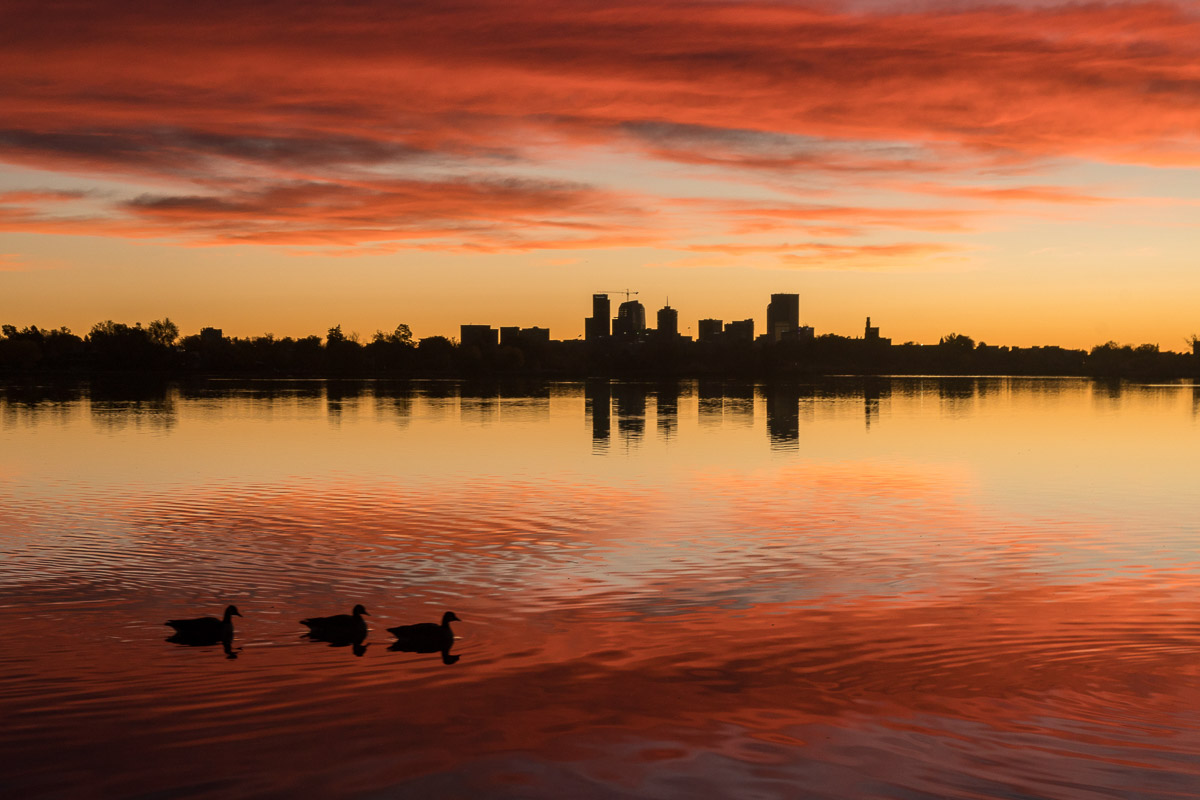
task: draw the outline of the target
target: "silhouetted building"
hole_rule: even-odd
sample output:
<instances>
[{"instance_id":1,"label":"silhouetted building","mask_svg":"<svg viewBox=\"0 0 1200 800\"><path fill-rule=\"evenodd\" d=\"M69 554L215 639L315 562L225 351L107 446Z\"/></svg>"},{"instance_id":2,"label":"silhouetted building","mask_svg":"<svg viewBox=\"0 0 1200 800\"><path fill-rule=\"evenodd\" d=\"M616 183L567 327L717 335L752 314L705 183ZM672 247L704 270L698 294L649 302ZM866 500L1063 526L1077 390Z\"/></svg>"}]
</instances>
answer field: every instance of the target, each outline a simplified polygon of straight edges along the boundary
<instances>
[{"instance_id":1,"label":"silhouetted building","mask_svg":"<svg viewBox=\"0 0 1200 800\"><path fill-rule=\"evenodd\" d=\"M499 330L487 325L474 325L462 324L460 328L460 344L465 347L477 347L481 350L495 348L498 343Z\"/></svg>"},{"instance_id":2,"label":"silhouetted building","mask_svg":"<svg viewBox=\"0 0 1200 800\"><path fill-rule=\"evenodd\" d=\"M864 332L864 338L867 342L882 345L891 345L891 339L881 337L879 333L879 327L872 326L870 317L867 317Z\"/></svg>"},{"instance_id":3,"label":"silhouetted building","mask_svg":"<svg viewBox=\"0 0 1200 800\"><path fill-rule=\"evenodd\" d=\"M611 305L607 294L593 294L592 300L593 312L591 317L585 319L585 340L592 341L608 338L611 332L610 325Z\"/></svg>"},{"instance_id":4,"label":"silhouetted building","mask_svg":"<svg viewBox=\"0 0 1200 800\"><path fill-rule=\"evenodd\" d=\"M770 342L779 342L786 334L799 328L799 294L776 293L771 295L771 300L767 308L767 325L766 334Z\"/></svg>"},{"instance_id":5,"label":"silhouetted building","mask_svg":"<svg viewBox=\"0 0 1200 800\"><path fill-rule=\"evenodd\" d=\"M701 342L710 342L719 340L723 331L723 321L719 319L702 319L698 321L698 331L697 340Z\"/></svg>"},{"instance_id":6,"label":"silhouetted building","mask_svg":"<svg viewBox=\"0 0 1200 800\"><path fill-rule=\"evenodd\" d=\"M784 342L812 342L816 336L813 327L809 326L799 326L798 328L787 331L781 335L779 341Z\"/></svg>"},{"instance_id":7,"label":"silhouetted building","mask_svg":"<svg viewBox=\"0 0 1200 800\"><path fill-rule=\"evenodd\" d=\"M627 300L619 305L617 318L613 321L612 335L625 338L635 337L645 332L646 328L646 322L645 307L637 300Z\"/></svg>"},{"instance_id":8,"label":"silhouetted building","mask_svg":"<svg viewBox=\"0 0 1200 800\"><path fill-rule=\"evenodd\" d=\"M724 326L724 332L727 341L731 342L748 343L752 343L754 338L754 323L753 318L739 321L732 321Z\"/></svg>"},{"instance_id":9,"label":"silhouetted building","mask_svg":"<svg viewBox=\"0 0 1200 800\"><path fill-rule=\"evenodd\" d=\"M550 329L535 326L528 328L522 328L519 335L521 343L525 345L548 345L550 341Z\"/></svg>"},{"instance_id":10,"label":"silhouetted building","mask_svg":"<svg viewBox=\"0 0 1200 800\"><path fill-rule=\"evenodd\" d=\"M549 329L540 327L522 328L515 326L509 327L500 327L500 346L525 347L548 344L550 340Z\"/></svg>"},{"instance_id":11,"label":"silhouetted building","mask_svg":"<svg viewBox=\"0 0 1200 800\"><path fill-rule=\"evenodd\" d=\"M667 305L657 312L657 330L660 337L672 339L678 337L678 314L677 310Z\"/></svg>"}]
</instances>

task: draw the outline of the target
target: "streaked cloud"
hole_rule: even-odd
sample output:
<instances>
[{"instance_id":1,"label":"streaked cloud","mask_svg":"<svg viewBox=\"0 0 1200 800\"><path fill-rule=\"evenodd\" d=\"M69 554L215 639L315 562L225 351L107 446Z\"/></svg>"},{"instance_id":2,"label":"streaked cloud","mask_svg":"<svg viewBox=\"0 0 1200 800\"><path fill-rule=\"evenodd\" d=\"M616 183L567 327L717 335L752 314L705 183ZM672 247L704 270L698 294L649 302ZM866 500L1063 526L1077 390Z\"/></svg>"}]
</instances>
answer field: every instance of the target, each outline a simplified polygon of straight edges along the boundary
<instances>
[{"instance_id":1,"label":"streaked cloud","mask_svg":"<svg viewBox=\"0 0 1200 800\"><path fill-rule=\"evenodd\" d=\"M754 252L783 266L849 268L970 251L959 239L1000 215L1039 217L1121 201L1120 188L1055 184L1054 169L1066 163L1134 164L1176 169L1200 166L1200 16L1189 2L926 6L899 11L873 4L758 2L547 3L543 2L229 2L216 7L7 0L0 40L0 162L79 180L118 179L141 187L122 195L20 188L0 194L0 231L159 239L188 245L251 244L378 253L406 249L480 253L649 247L719 256ZM602 157L623 159L625 172L607 170Z\"/></svg>"}]
</instances>

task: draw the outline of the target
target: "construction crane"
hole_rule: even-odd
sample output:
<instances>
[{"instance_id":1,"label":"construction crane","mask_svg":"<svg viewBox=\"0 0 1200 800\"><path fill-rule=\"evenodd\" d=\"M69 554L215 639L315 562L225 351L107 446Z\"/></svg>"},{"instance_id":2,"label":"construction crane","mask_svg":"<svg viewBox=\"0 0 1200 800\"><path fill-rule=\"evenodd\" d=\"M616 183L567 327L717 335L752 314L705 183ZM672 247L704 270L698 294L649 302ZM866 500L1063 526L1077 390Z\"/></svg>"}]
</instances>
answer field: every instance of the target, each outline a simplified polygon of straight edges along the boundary
<instances>
[{"instance_id":1,"label":"construction crane","mask_svg":"<svg viewBox=\"0 0 1200 800\"><path fill-rule=\"evenodd\" d=\"M640 292L627 290L618 290L614 291L602 292L604 294L626 294L626 301L628 301L631 295L636 295Z\"/></svg>"}]
</instances>

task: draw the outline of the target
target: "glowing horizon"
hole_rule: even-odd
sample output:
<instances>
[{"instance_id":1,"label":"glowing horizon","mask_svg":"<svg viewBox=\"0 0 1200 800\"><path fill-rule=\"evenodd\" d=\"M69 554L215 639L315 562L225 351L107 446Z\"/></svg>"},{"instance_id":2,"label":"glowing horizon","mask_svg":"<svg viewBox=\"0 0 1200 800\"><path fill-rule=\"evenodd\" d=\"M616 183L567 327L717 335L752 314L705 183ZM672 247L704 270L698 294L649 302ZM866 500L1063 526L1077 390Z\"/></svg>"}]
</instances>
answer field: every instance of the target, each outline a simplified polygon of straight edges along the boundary
<instances>
[{"instance_id":1,"label":"glowing horizon","mask_svg":"<svg viewBox=\"0 0 1200 800\"><path fill-rule=\"evenodd\" d=\"M895 341L933 342L953 330L996 345L1089 347L1109 340L1178 350L1200 324L1194 305L1200 153L1200 15L1197 3L931 3L901 13L875 2L455 3L223 4L218 14L198 7L133 9L121 3L39 3L3 0L0 64L0 322L86 330L105 318L129 323L170 316L186 334L212 324L230 335L308 336L338 324L365 337L406 322L417 336L457 336L460 323L548 327L556 340L580 336L592 293L636 289L650 316L669 298L685 333L699 318L754 319L761 332L769 293L800 293L803 321L822 333L857 334L868 315Z\"/></svg>"}]
</instances>

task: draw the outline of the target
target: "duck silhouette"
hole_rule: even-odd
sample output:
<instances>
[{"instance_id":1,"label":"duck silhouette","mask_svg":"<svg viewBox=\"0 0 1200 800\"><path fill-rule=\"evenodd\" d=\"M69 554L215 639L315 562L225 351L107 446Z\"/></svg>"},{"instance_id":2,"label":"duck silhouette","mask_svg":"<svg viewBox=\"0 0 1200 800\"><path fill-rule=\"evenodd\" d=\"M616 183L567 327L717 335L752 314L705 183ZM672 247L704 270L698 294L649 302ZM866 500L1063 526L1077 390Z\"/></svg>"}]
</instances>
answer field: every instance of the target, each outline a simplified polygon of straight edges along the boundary
<instances>
[{"instance_id":1,"label":"duck silhouette","mask_svg":"<svg viewBox=\"0 0 1200 800\"><path fill-rule=\"evenodd\" d=\"M233 631L232 616L242 616L235 605L230 605L225 609L223 619L210 616L191 619L182 619L168 620L164 624L173 628L176 632L172 639L184 639L200 641L205 640L210 644L215 644L225 639L232 639Z\"/></svg>"},{"instance_id":2,"label":"duck silhouette","mask_svg":"<svg viewBox=\"0 0 1200 800\"><path fill-rule=\"evenodd\" d=\"M368 646L364 642L368 631L367 624L362 617L369 615L363 605L357 604L350 615L343 614L324 617L315 617L301 620L301 623L309 628L308 638L327 643L335 647L352 646L355 656L363 656Z\"/></svg>"},{"instance_id":3,"label":"duck silhouette","mask_svg":"<svg viewBox=\"0 0 1200 800\"><path fill-rule=\"evenodd\" d=\"M387 630L398 639L390 649L424 653L448 651L455 640L449 623L460 620L454 612L447 611L443 615L441 623L423 623L394 627Z\"/></svg>"},{"instance_id":4,"label":"duck silhouette","mask_svg":"<svg viewBox=\"0 0 1200 800\"><path fill-rule=\"evenodd\" d=\"M233 634L232 616L242 616L235 606L231 605L226 608L223 618L205 617L191 619L169 620L164 624L173 628L176 632L166 640L176 644L191 646L208 646L221 644L227 659L237 659L237 653L232 646Z\"/></svg>"}]
</instances>

